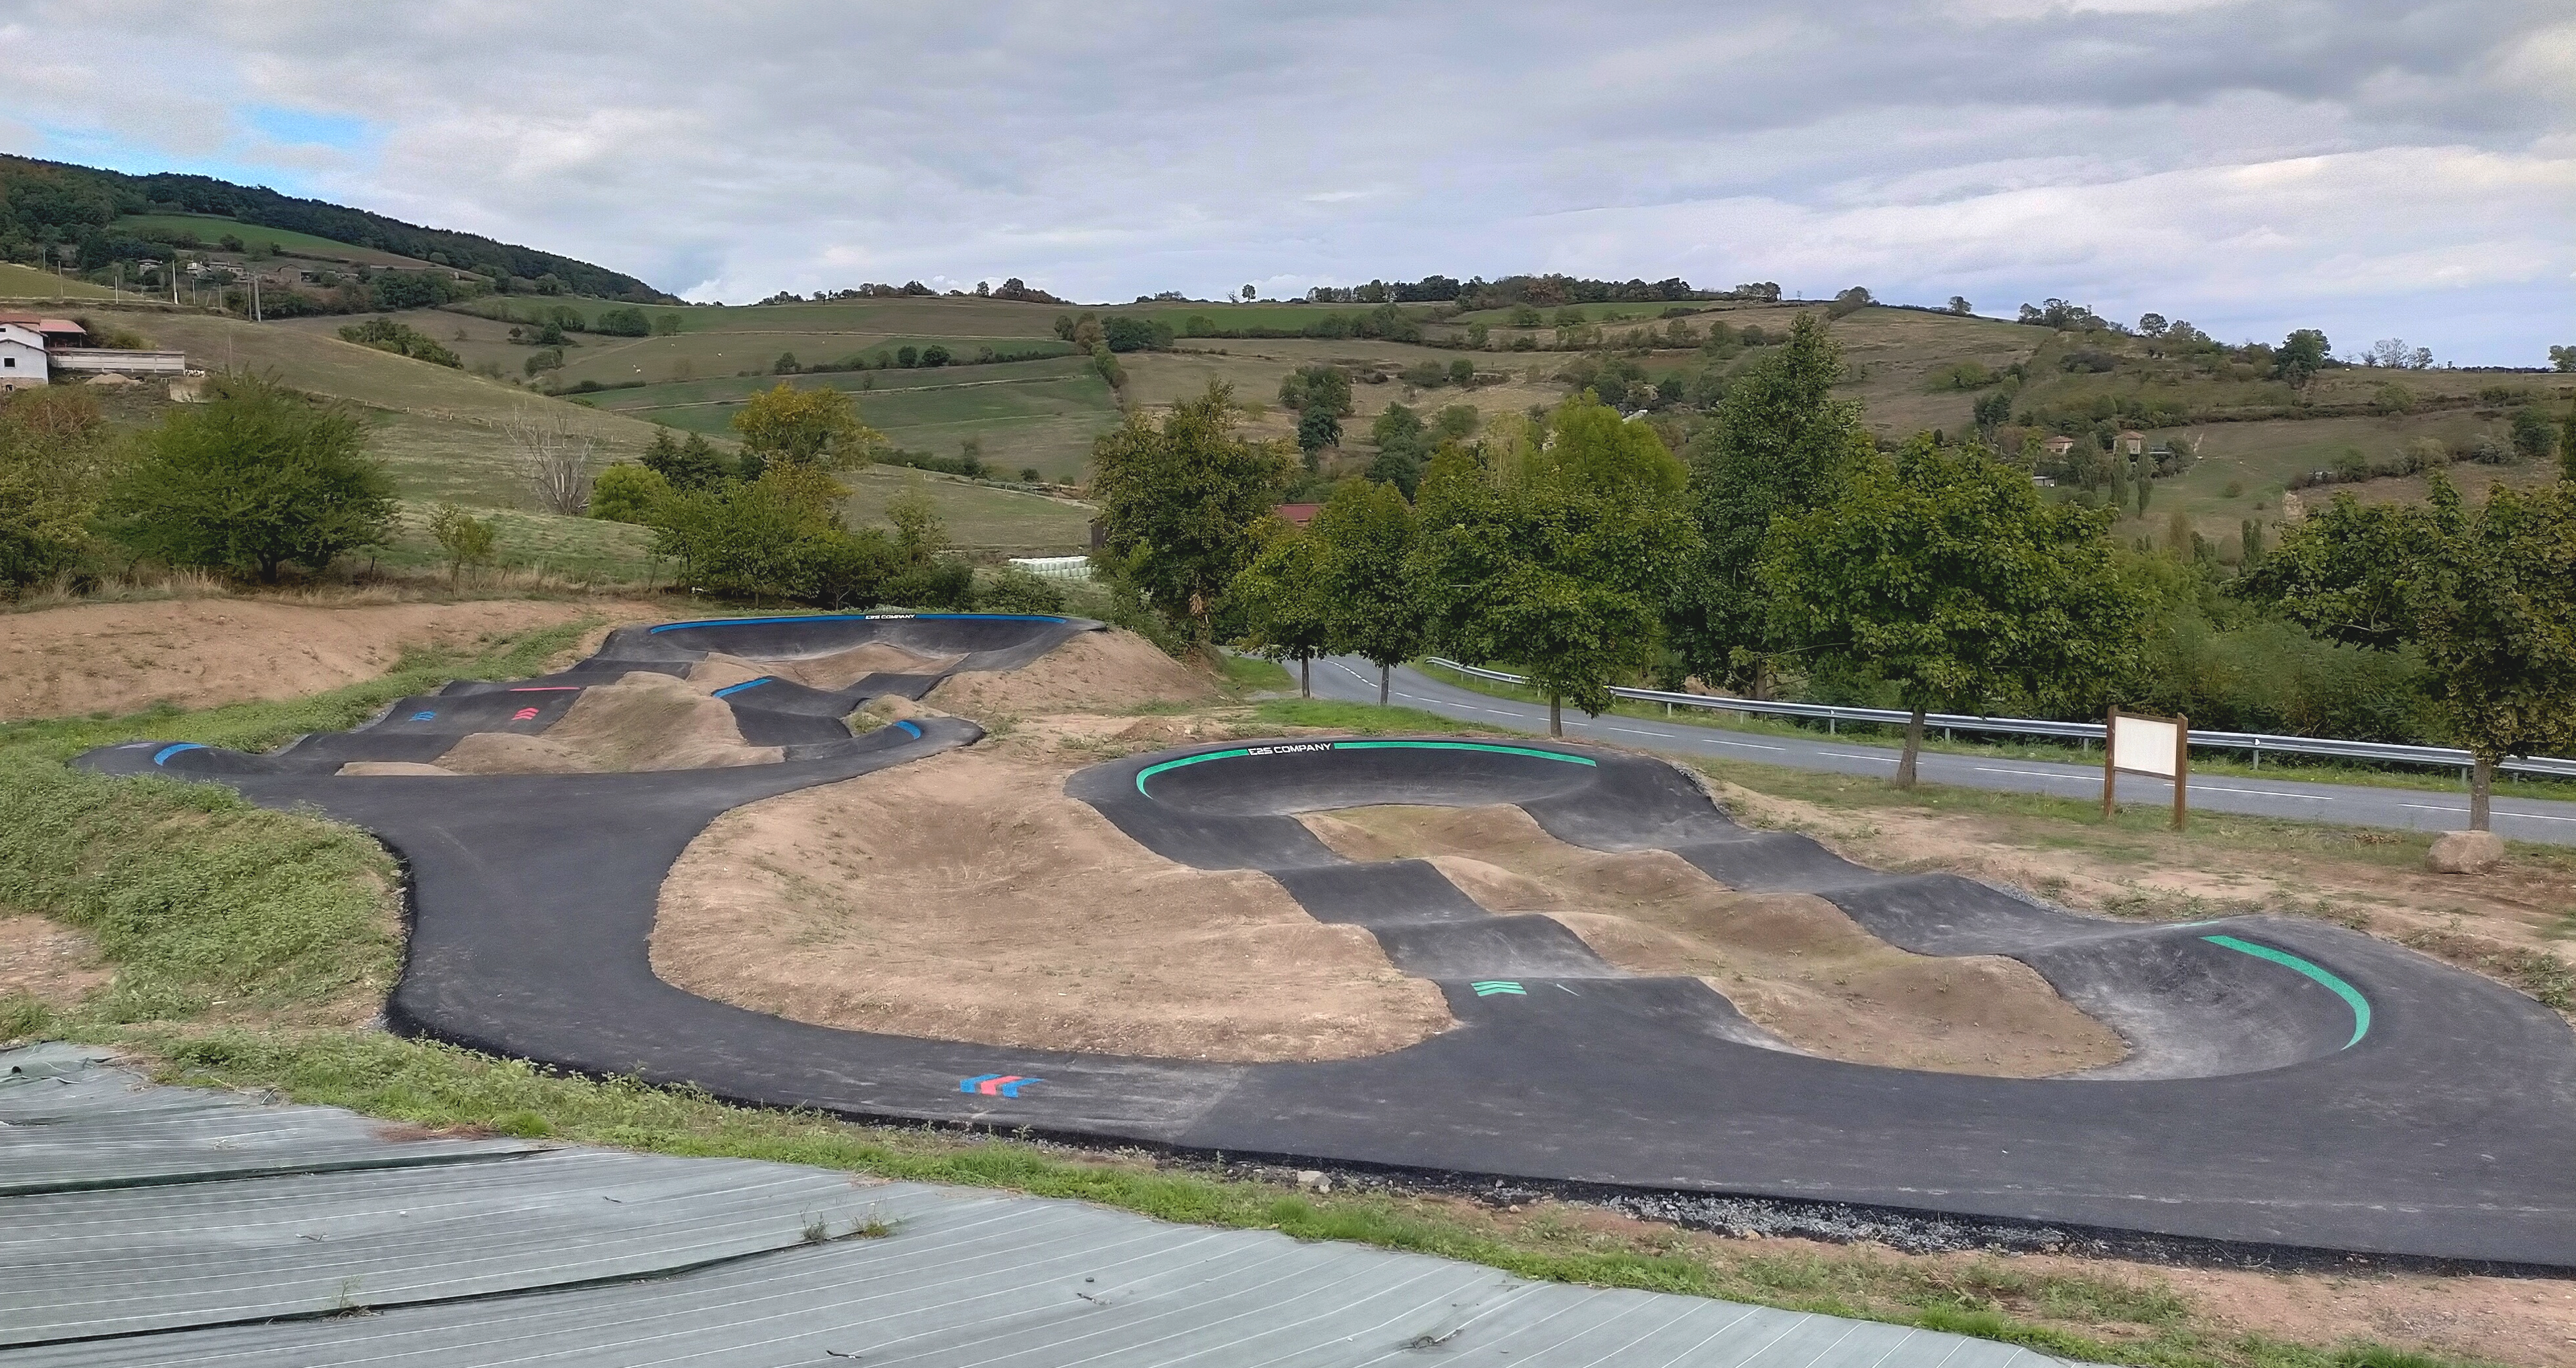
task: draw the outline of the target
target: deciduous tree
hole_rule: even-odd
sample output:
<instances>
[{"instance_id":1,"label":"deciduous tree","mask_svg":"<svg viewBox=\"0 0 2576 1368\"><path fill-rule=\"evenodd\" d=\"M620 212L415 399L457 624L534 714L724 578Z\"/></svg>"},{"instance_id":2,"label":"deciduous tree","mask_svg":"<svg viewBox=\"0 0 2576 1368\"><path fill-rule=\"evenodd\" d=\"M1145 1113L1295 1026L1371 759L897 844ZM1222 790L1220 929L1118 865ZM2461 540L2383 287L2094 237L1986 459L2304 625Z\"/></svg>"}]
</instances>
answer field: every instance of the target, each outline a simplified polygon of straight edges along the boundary
<instances>
[{"instance_id":1,"label":"deciduous tree","mask_svg":"<svg viewBox=\"0 0 2576 1368\"><path fill-rule=\"evenodd\" d=\"M1943 447L1919 436L1891 460L1875 457L1859 466L1835 501L1778 523L1756 570L1776 637L1820 665L1893 680L1911 716L1895 783L1913 786L1926 713L1934 708L1981 712L1998 693L2011 688L2038 702L2089 701L2123 674L2138 644L2141 604L2115 571L2103 532L2112 514L2042 501L2026 476L1977 447Z\"/></svg>"},{"instance_id":2,"label":"deciduous tree","mask_svg":"<svg viewBox=\"0 0 2576 1368\"><path fill-rule=\"evenodd\" d=\"M774 388L754 394L733 417L730 424L740 434L745 455L762 465L783 464L842 470L865 466L883 437L861 423L849 394L829 387L800 390L784 380Z\"/></svg>"},{"instance_id":3,"label":"deciduous tree","mask_svg":"<svg viewBox=\"0 0 2576 1368\"><path fill-rule=\"evenodd\" d=\"M2241 592L2279 605L2292 619L2337 640L2386 650L2411 641L2439 680L2438 706L2456 741L2471 752L2470 828L2488 830L2494 770L2503 757L2576 748L2576 485L2565 481L2528 493L2499 485L2480 509L2469 510L2445 474L2435 471L2427 505L2360 505L2346 493L2327 509L2288 530Z\"/></svg>"},{"instance_id":4,"label":"deciduous tree","mask_svg":"<svg viewBox=\"0 0 2576 1368\"><path fill-rule=\"evenodd\" d=\"M1297 661L1301 697L1311 697L1311 661L1330 650L1332 627L1315 539L1305 531L1274 517L1256 528L1259 550L1250 564L1236 577L1230 592L1245 614L1245 646L1271 659Z\"/></svg>"},{"instance_id":5,"label":"deciduous tree","mask_svg":"<svg viewBox=\"0 0 2576 1368\"><path fill-rule=\"evenodd\" d=\"M1428 641L1472 663L1515 663L1549 696L1551 735L1562 735L1561 704L1568 701L1594 716L1608 708L1612 683L1635 676L1657 656L1664 594L1697 550L1698 534L1682 501L1659 491L1681 483L1681 472L1602 486L1557 462L1551 448L1521 443L1490 464L1461 446L1448 446L1435 458L1421 488L1416 544L1407 567L1424 612Z\"/></svg>"},{"instance_id":6,"label":"deciduous tree","mask_svg":"<svg viewBox=\"0 0 2576 1368\"><path fill-rule=\"evenodd\" d=\"M90 548L92 519L117 468L119 454L95 395L63 385L25 389L0 400L0 590L12 594L25 586L75 568Z\"/></svg>"},{"instance_id":7,"label":"deciduous tree","mask_svg":"<svg viewBox=\"0 0 2576 1368\"><path fill-rule=\"evenodd\" d=\"M1408 578L1407 561L1415 540L1415 515L1402 494L1390 486L1366 480L1348 480L1339 485L1312 522L1311 535L1317 545L1316 564L1332 650L1361 656L1380 668L1379 704L1388 703L1391 667L1420 653L1425 625L1423 607Z\"/></svg>"},{"instance_id":8,"label":"deciduous tree","mask_svg":"<svg viewBox=\"0 0 2576 1368\"><path fill-rule=\"evenodd\" d=\"M1103 543L1094 561L1140 592L1166 621L1182 628L1200 651L1214 639L1214 619L1228 588L1254 555L1253 527L1275 507L1296 466L1292 447L1244 438L1230 387L1214 381L1199 398L1183 402L1161 418L1132 410L1122 426L1095 441L1093 496L1101 508Z\"/></svg>"},{"instance_id":9,"label":"deciduous tree","mask_svg":"<svg viewBox=\"0 0 2576 1368\"><path fill-rule=\"evenodd\" d=\"M1786 346L1767 353L1730 387L1712 424L1688 451L1690 500L1701 549L1676 587L1670 619L1671 642L1687 672L1712 682L1762 691L1768 672L1769 620L1754 570L1774 517L1797 515L1829 499L1847 472L1876 450L1855 403L1832 396L1844 370L1838 347L1812 317L1802 314L1794 321Z\"/></svg>"}]
</instances>

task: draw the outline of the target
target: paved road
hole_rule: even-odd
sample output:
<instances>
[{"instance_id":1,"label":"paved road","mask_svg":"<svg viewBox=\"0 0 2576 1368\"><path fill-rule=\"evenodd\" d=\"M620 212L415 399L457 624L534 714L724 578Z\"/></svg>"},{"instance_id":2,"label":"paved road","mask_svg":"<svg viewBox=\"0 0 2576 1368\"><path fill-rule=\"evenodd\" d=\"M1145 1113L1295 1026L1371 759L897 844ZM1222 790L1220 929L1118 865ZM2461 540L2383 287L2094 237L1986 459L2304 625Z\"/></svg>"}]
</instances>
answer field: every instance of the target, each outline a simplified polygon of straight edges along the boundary
<instances>
[{"instance_id":1,"label":"paved road","mask_svg":"<svg viewBox=\"0 0 2576 1368\"><path fill-rule=\"evenodd\" d=\"M2467 818L2466 793L2275 780L2240 776L2213 776L2188 782L2192 810L2291 818L2363 826L2432 830L2463 829ZM1592 719L1568 709L1565 719L1566 736L1858 776L1892 774L1898 758L1895 749L1829 737L1795 737L1730 731L1705 725L1610 715ZM1926 752L1919 760L1924 781L2099 801L2102 775L2099 766ZM1546 733L1546 707L1499 698L1443 682L1406 667L1393 675L1391 702L1512 731ZM2576 802L2500 797L2492 808L2493 830L2510 839L2576 845ZM1377 670L1357 657L1315 661L1313 684L1318 697L1376 702ZM2171 804L2170 781L2123 775L2119 782L2123 801L2153 807Z\"/></svg>"}]
</instances>

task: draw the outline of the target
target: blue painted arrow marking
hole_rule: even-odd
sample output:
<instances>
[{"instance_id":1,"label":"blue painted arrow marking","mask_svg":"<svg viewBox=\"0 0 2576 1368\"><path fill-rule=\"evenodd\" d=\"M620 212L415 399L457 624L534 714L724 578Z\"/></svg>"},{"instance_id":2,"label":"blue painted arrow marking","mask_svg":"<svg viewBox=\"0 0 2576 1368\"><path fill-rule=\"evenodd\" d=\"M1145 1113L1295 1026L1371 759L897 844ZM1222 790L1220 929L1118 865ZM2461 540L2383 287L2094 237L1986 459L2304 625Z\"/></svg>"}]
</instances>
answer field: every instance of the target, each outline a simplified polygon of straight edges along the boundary
<instances>
[{"instance_id":1,"label":"blue painted arrow marking","mask_svg":"<svg viewBox=\"0 0 2576 1368\"><path fill-rule=\"evenodd\" d=\"M1018 1098L1023 1087L1044 1082L1044 1079L1008 1074L988 1074L960 1080L959 1091L967 1094L997 1095L1014 1099Z\"/></svg>"},{"instance_id":2,"label":"blue painted arrow marking","mask_svg":"<svg viewBox=\"0 0 2576 1368\"><path fill-rule=\"evenodd\" d=\"M436 713L430 710L424 710L413 713L410 720L417 721L425 721L434 720Z\"/></svg>"},{"instance_id":3,"label":"blue painted arrow marking","mask_svg":"<svg viewBox=\"0 0 2576 1368\"><path fill-rule=\"evenodd\" d=\"M1482 997L1496 995L1527 995L1524 987L1516 981L1481 981L1472 983L1471 987L1477 996Z\"/></svg>"}]
</instances>

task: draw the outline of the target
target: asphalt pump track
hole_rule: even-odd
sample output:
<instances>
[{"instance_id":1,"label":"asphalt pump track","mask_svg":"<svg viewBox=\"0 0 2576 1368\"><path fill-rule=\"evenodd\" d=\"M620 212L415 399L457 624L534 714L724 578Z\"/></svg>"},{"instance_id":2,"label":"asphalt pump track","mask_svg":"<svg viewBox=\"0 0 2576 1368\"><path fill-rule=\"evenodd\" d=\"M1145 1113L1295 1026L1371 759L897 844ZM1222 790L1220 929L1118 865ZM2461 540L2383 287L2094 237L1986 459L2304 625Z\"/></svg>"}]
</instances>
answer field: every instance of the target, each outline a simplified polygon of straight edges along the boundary
<instances>
[{"instance_id":1,"label":"asphalt pump track","mask_svg":"<svg viewBox=\"0 0 2576 1368\"><path fill-rule=\"evenodd\" d=\"M1438 984L1458 1025L1435 1038L1376 1057L1317 1063L1225 1064L1002 1048L811 1026L701 998L655 978L647 952L662 880L685 846L726 810L973 744L982 730L961 718L923 717L853 736L840 720L871 695L923 696L946 672L1021 668L1097 622L1042 616L923 614L730 619L621 629L571 671L518 683L463 682L395 704L371 724L259 754L143 741L91 752L76 762L101 772L215 779L270 807L310 804L379 835L408 865L412 923L405 970L386 1011L396 1030L586 1073L696 1086L731 1101L1309 1162L1659 1192L1735 1195L2256 1247L2552 1268L2576 1266L2576 1035L2531 998L2401 948L2320 921L2267 917L2143 925L2073 915L1955 875L1871 872L1797 835L1735 825L1688 775L1662 760L1577 746L1425 737L1220 743L1121 759L1075 773L1065 788L1156 854L1194 868L1263 870L1321 921L1366 927L1398 970ZM1924 955L2009 955L2127 1040L2117 1064L2056 1079L2007 1079L1852 1065L1790 1050L1698 979L1622 973L1550 917L1488 913L1425 861L1350 862L1324 847L1295 814L1381 804L1518 806L1555 838L1598 851L1667 850L1737 890L1812 892L1891 944ZM586 688L643 669L683 676L711 651L762 662L813 658L877 641L958 659L945 672L871 675L835 692L768 677L719 690L749 743L784 747L780 763L679 771L524 775L339 775L348 761L430 761L468 731L542 732Z\"/></svg>"}]
</instances>

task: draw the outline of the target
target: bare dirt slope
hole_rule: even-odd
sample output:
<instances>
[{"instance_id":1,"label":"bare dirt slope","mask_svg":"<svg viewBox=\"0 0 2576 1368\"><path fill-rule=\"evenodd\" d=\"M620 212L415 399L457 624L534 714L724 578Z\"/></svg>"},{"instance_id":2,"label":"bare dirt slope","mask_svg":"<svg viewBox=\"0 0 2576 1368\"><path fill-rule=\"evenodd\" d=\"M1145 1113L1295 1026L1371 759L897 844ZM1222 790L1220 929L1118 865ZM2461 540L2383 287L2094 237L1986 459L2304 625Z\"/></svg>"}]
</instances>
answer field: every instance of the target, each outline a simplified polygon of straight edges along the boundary
<instances>
[{"instance_id":1,"label":"bare dirt slope","mask_svg":"<svg viewBox=\"0 0 2576 1368\"><path fill-rule=\"evenodd\" d=\"M161 700L193 709L254 699L285 699L323 691L382 675L411 647L466 647L485 634L521 632L591 614L629 621L658 615L647 605L616 601L507 601L326 607L244 598L211 598L138 603L77 605L0 616L0 720L137 711Z\"/></svg>"},{"instance_id":2,"label":"bare dirt slope","mask_svg":"<svg viewBox=\"0 0 2576 1368\"><path fill-rule=\"evenodd\" d=\"M1219 691L1210 676L1176 662L1144 638L1118 628L1076 635L1025 668L999 672L965 672L948 677L923 700L944 711L981 720L1052 713L1108 712L1164 701L1199 702L1216 699Z\"/></svg>"},{"instance_id":3,"label":"bare dirt slope","mask_svg":"<svg viewBox=\"0 0 2576 1368\"><path fill-rule=\"evenodd\" d=\"M100 956L93 940L86 932L34 915L10 915L0 909L0 999L22 992L55 1007L68 1007L114 978L114 971Z\"/></svg>"},{"instance_id":4,"label":"bare dirt slope","mask_svg":"<svg viewBox=\"0 0 2576 1368\"><path fill-rule=\"evenodd\" d=\"M1093 757L1072 754L1053 761L977 748L758 803L720 818L687 849L665 883L651 949L655 971L671 983L716 999L817 1024L999 1045L1232 1061L1321 1060L1385 1053L1436 1034L1451 1023L1437 988L1394 971L1365 930L1315 923L1266 875L1192 870L1157 858L1061 790L1064 775Z\"/></svg>"},{"instance_id":5,"label":"bare dirt slope","mask_svg":"<svg viewBox=\"0 0 2576 1368\"><path fill-rule=\"evenodd\" d=\"M537 735L494 732L470 733L438 758L437 767L451 773L503 774L667 770L773 763L783 759L782 747L746 745L731 708L692 682L656 672L640 671L626 674L614 684L589 686L554 725Z\"/></svg>"},{"instance_id":6,"label":"bare dirt slope","mask_svg":"<svg viewBox=\"0 0 2576 1368\"><path fill-rule=\"evenodd\" d=\"M1700 976L1758 1023L1809 1053L1862 1063L1961 1073L2040 1077L2115 1062L2126 1050L2116 1033L2072 1007L2029 967L2001 957L1927 957L1907 953L1871 935L1830 903L1810 895L1734 893L1668 851L1598 853L1557 841L1518 807L1371 807L1307 816L1306 823L1328 846L1353 859L1426 858L1488 910L1552 914L1612 964L1635 973Z\"/></svg>"}]
</instances>

